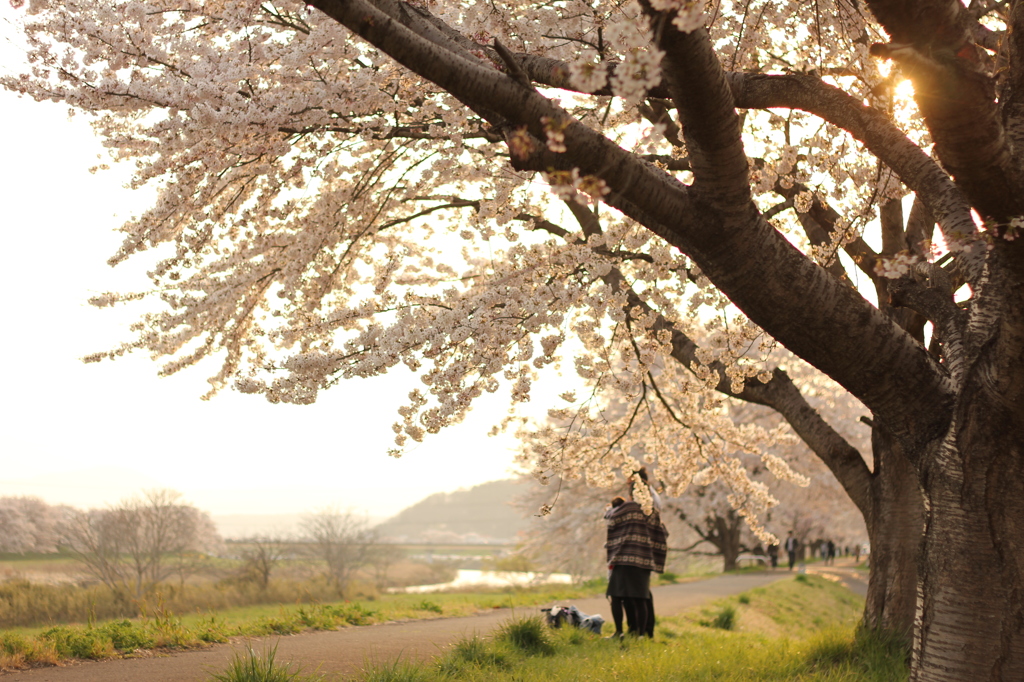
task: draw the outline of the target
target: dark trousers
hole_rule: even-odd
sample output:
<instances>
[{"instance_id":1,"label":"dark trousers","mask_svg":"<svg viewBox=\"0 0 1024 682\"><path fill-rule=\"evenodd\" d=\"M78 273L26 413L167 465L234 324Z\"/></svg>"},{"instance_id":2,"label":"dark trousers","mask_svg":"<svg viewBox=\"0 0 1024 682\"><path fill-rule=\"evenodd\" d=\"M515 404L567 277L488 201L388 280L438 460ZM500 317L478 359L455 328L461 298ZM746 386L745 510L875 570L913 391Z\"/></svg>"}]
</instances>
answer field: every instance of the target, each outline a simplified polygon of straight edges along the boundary
<instances>
[{"instance_id":1,"label":"dark trousers","mask_svg":"<svg viewBox=\"0 0 1024 682\"><path fill-rule=\"evenodd\" d=\"M654 623L653 600L649 598L646 599L610 596L612 616L615 628L615 634L623 634L623 614L630 634L637 636L653 637Z\"/></svg>"}]
</instances>

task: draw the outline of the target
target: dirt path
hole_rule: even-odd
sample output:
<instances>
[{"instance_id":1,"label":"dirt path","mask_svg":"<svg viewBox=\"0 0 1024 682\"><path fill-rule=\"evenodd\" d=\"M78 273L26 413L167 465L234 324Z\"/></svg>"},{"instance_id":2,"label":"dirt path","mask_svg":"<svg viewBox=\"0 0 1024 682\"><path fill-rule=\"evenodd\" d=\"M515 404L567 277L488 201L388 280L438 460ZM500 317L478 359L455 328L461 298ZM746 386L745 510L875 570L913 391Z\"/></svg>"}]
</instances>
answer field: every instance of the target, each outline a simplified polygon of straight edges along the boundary
<instances>
[{"instance_id":1,"label":"dirt path","mask_svg":"<svg viewBox=\"0 0 1024 682\"><path fill-rule=\"evenodd\" d=\"M399 658L417 660L430 659L446 646L467 635L488 633L514 613L512 609L499 609L478 616L390 623L281 637L262 638L248 642L257 648L277 646L277 661L296 663L306 672L317 670L328 675L350 677L368 662L390 662ZM229 643L202 650L139 658L92 662L78 662L62 667L43 668L0 675L1 682L205 682L212 672L220 672L227 666L235 652L244 650L247 640L237 639ZM769 572L723 576L712 579L654 588L654 598L658 615L671 615L712 600L768 584L794 574L784 570ZM600 613L610 622L609 607L603 598L571 600L584 614ZM515 609L515 615L535 615L539 607ZM835 568L835 573L855 574L841 566ZM850 588L859 591L853 582Z\"/></svg>"}]
</instances>

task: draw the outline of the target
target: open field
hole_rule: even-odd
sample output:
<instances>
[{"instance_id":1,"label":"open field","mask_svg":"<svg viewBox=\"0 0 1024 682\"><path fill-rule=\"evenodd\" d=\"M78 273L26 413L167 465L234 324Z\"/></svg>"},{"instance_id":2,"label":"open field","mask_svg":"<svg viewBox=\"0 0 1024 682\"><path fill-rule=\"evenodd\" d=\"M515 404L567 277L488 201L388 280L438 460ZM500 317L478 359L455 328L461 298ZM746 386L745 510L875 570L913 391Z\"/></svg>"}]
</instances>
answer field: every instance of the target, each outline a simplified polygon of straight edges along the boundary
<instances>
[{"instance_id":1,"label":"open field","mask_svg":"<svg viewBox=\"0 0 1024 682\"><path fill-rule=\"evenodd\" d=\"M239 556L245 546L232 542L227 549L235 555L201 558L161 583L149 586L138 597L127 588L118 593L100 582L72 557L65 555L0 555L0 629L31 628L137 617L158 612L185 614L267 605L330 602L343 598L376 599L386 587L445 582L455 577L455 562L441 561L415 561L401 556L392 560L383 571L372 566L356 573L343 589L325 578L324 563L301 555L298 549L276 562L266 585L262 585Z\"/></svg>"},{"instance_id":2,"label":"open field","mask_svg":"<svg viewBox=\"0 0 1024 682\"><path fill-rule=\"evenodd\" d=\"M0 629L27 629L34 632L57 625L107 621L163 613L178 615L252 609L268 614L282 605L329 603L342 599L376 601L394 587L443 583L453 580L459 568L484 568L500 570L535 570L535 566L517 556L506 557L509 547L466 545L421 545L397 546L401 554L383 569L371 565L357 572L342 592L325 577L324 563L301 555L301 546L276 563L266 587L258 583L241 558L245 543L229 543L227 556L203 558L198 564L149 589L138 598L130 593L117 594L90 575L80 563L68 555L0 555ZM680 563L681 568L693 571L689 579L716 573L703 556L692 563Z\"/></svg>"}]
</instances>

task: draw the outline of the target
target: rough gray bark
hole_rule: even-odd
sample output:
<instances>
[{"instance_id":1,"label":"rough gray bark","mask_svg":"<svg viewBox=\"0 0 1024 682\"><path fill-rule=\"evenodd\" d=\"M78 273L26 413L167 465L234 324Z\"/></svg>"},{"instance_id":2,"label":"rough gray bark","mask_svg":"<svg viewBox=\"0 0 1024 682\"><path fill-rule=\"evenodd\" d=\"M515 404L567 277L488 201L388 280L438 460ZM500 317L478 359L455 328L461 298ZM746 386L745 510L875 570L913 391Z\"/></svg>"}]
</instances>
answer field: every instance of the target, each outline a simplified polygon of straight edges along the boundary
<instances>
[{"instance_id":1,"label":"rough gray bark","mask_svg":"<svg viewBox=\"0 0 1024 682\"><path fill-rule=\"evenodd\" d=\"M917 567L920 554L924 517L924 501L916 473L911 463L879 429L874 429L873 438L875 473L872 479L872 505L867 525L871 547L869 587L865 606L864 625L887 631L910 646L916 607L917 585Z\"/></svg>"}]
</instances>

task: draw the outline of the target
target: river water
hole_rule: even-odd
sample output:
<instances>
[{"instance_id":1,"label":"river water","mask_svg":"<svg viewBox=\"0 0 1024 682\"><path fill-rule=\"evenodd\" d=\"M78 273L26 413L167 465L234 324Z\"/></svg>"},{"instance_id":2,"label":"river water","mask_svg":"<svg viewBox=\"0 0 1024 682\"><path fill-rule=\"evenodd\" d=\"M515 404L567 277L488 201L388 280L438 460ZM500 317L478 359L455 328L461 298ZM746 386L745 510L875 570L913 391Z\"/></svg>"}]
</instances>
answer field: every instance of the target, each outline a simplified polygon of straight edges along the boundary
<instances>
[{"instance_id":1,"label":"river water","mask_svg":"<svg viewBox=\"0 0 1024 682\"><path fill-rule=\"evenodd\" d=\"M403 593L426 593L473 586L501 587L520 586L527 586L545 584L571 584L572 580L570 574L558 573L514 572L459 569L456 577L452 582L396 588L388 591Z\"/></svg>"}]
</instances>

